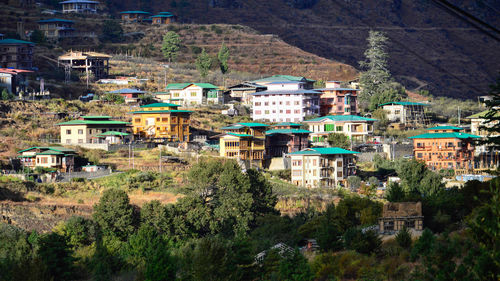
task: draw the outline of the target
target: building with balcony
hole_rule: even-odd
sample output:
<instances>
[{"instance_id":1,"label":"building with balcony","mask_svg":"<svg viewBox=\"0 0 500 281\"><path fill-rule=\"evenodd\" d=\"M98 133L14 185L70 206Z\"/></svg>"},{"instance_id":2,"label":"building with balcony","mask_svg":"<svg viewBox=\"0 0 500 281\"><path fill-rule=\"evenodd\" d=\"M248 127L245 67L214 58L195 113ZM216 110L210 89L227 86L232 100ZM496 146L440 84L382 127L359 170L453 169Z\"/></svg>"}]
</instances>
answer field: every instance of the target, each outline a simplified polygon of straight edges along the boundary
<instances>
[{"instance_id":1,"label":"building with balcony","mask_svg":"<svg viewBox=\"0 0 500 281\"><path fill-rule=\"evenodd\" d=\"M500 165L500 156L497 149L491 144L481 144L476 146L475 152L476 166L475 164L476 170L481 170L485 171L498 168ZM471 123L471 134L477 135L483 139L483 140L489 137L497 138L500 137L500 134L486 130L489 128L493 128L494 126L498 126L499 120L493 120L489 121L486 117L488 110L467 117ZM500 113L498 111L490 117L498 118L500 117Z\"/></svg>"},{"instance_id":2,"label":"building with balcony","mask_svg":"<svg viewBox=\"0 0 500 281\"><path fill-rule=\"evenodd\" d=\"M220 135L219 144L221 157L232 158L248 162L252 165L256 165L257 167L261 167L265 156L266 130L268 125L260 123L237 123L220 129L224 132Z\"/></svg>"},{"instance_id":3,"label":"building with balcony","mask_svg":"<svg viewBox=\"0 0 500 281\"><path fill-rule=\"evenodd\" d=\"M272 125L270 130L266 131L266 157L281 157L286 154L302 150L309 146L309 142L308 137L311 132L307 130L301 129L301 124L286 122L274 125Z\"/></svg>"},{"instance_id":4,"label":"building with balcony","mask_svg":"<svg viewBox=\"0 0 500 281\"><path fill-rule=\"evenodd\" d=\"M451 126L439 126L427 129L429 133L408 137L413 140L413 147L415 160L424 161L429 168L433 170L450 169L459 174L472 172L474 168L474 161L475 141L479 139L479 136L461 132L463 128Z\"/></svg>"},{"instance_id":5,"label":"building with balcony","mask_svg":"<svg viewBox=\"0 0 500 281\"><path fill-rule=\"evenodd\" d=\"M327 81L325 87L326 88L314 89L317 91L321 92L320 99L320 116L331 115L355 115L359 114L359 109L357 103L357 99L358 89L345 88L341 88L339 81Z\"/></svg>"},{"instance_id":6,"label":"building with balcony","mask_svg":"<svg viewBox=\"0 0 500 281\"><path fill-rule=\"evenodd\" d=\"M306 116L315 115L319 115L319 106L320 92L312 90L306 89L307 85L305 82L272 82L267 84L267 91L257 92L252 94L253 98L252 115L253 120L261 120L271 122L302 122Z\"/></svg>"},{"instance_id":7,"label":"building with balcony","mask_svg":"<svg viewBox=\"0 0 500 281\"><path fill-rule=\"evenodd\" d=\"M412 102L404 101L399 101L395 102L388 102L377 106L387 112L387 116L388 120L392 122L404 124L410 127L424 126L429 124L430 122L429 118L426 117L425 112L425 107L429 105L425 103Z\"/></svg>"},{"instance_id":8,"label":"building with balcony","mask_svg":"<svg viewBox=\"0 0 500 281\"><path fill-rule=\"evenodd\" d=\"M62 19L52 18L54 19L50 19L42 20L38 21L39 30L42 31L47 39L57 39L62 38L73 37L75 29L73 27L74 21Z\"/></svg>"},{"instance_id":9,"label":"building with balcony","mask_svg":"<svg viewBox=\"0 0 500 281\"><path fill-rule=\"evenodd\" d=\"M27 167L33 169L39 167L56 169L61 172L69 172L74 171L74 157L77 153L72 149L61 147L33 147L19 151L18 152L19 156L18 157L20 160L23 167Z\"/></svg>"},{"instance_id":10,"label":"building with balcony","mask_svg":"<svg viewBox=\"0 0 500 281\"><path fill-rule=\"evenodd\" d=\"M373 119L355 115L329 115L305 121L308 126L310 131L312 132L309 137L313 143L324 142L327 140L329 134L336 133L343 134L350 138L353 142L360 143L368 141L373 137L374 123L377 119Z\"/></svg>"},{"instance_id":11,"label":"building with balcony","mask_svg":"<svg viewBox=\"0 0 500 281\"><path fill-rule=\"evenodd\" d=\"M379 233L390 234L396 233L404 228L411 229L418 231L423 231L423 223L422 206L421 202L401 202L395 203L391 202L391 203L384 204L381 218L379 218Z\"/></svg>"},{"instance_id":12,"label":"building with balcony","mask_svg":"<svg viewBox=\"0 0 500 281\"><path fill-rule=\"evenodd\" d=\"M180 105L168 103L155 103L141 106L141 110L132 112L133 126L133 132L136 137L143 139L148 139L158 141L162 141L185 142L190 140L190 116L193 111L177 109Z\"/></svg>"},{"instance_id":13,"label":"building with balcony","mask_svg":"<svg viewBox=\"0 0 500 281\"><path fill-rule=\"evenodd\" d=\"M68 1L63 1L58 3L62 5L62 12L65 13L76 13L95 14L97 13L99 2L95 1L87 0L66 0Z\"/></svg>"},{"instance_id":14,"label":"building with balcony","mask_svg":"<svg viewBox=\"0 0 500 281\"><path fill-rule=\"evenodd\" d=\"M243 105L250 106L252 106L252 94L258 92L264 91L267 90L267 86L265 86L257 84L250 82L244 82L239 84L231 86L228 89L228 94L230 98L230 100L233 100L239 102Z\"/></svg>"},{"instance_id":15,"label":"building with balcony","mask_svg":"<svg viewBox=\"0 0 500 281\"><path fill-rule=\"evenodd\" d=\"M8 68L29 70L33 69L33 51L34 43L26 41L14 39L4 39L0 41L0 68Z\"/></svg>"},{"instance_id":16,"label":"building with balcony","mask_svg":"<svg viewBox=\"0 0 500 281\"><path fill-rule=\"evenodd\" d=\"M122 21L129 22L141 22L145 19L149 18L151 14L151 13L143 11L124 11L120 13Z\"/></svg>"},{"instance_id":17,"label":"building with balcony","mask_svg":"<svg viewBox=\"0 0 500 281\"><path fill-rule=\"evenodd\" d=\"M156 98L164 102L187 106L190 106L206 104L218 104L222 103L222 99L221 94L218 87L212 84L208 83L174 83L166 85L166 92L161 92L156 94Z\"/></svg>"},{"instance_id":18,"label":"building with balcony","mask_svg":"<svg viewBox=\"0 0 500 281\"><path fill-rule=\"evenodd\" d=\"M58 65L61 67L70 66L72 70L88 74L93 76L96 80L107 77L109 73L109 60L111 56L105 54L93 52L74 52L72 51L58 57Z\"/></svg>"},{"instance_id":19,"label":"building with balcony","mask_svg":"<svg viewBox=\"0 0 500 281\"><path fill-rule=\"evenodd\" d=\"M60 128L61 144L76 145L94 143L92 144L105 143L111 144L122 143L127 143L131 140L131 136L127 132L129 131L130 123L122 121L112 120L110 116L81 116L79 119L57 124ZM112 135L116 137L113 138L107 137Z\"/></svg>"},{"instance_id":20,"label":"building with balcony","mask_svg":"<svg viewBox=\"0 0 500 281\"><path fill-rule=\"evenodd\" d=\"M351 151L336 147L330 148L309 148L296 152L290 153L291 161L291 179L293 184L307 188L326 187L334 188L340 185L345 185L348 177L355 174L355 156L358 152Z\"/></svg>"}]
</instances>

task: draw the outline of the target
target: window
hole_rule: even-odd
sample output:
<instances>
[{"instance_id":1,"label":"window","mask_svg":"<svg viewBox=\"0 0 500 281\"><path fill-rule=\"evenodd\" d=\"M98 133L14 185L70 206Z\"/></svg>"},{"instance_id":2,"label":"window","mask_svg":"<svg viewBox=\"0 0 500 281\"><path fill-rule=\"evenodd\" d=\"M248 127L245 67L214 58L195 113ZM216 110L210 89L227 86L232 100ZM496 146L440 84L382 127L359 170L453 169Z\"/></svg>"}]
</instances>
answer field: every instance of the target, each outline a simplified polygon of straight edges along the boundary
<instances>
[{"instance_id":1,"label":"window","mask_svg":"<svg viewBox=\"0 0 500 281\"><path fill-rule=\"evenodd\" d=\"M292 176L302 176L302 171L300 170L293 170L292 172Z\"/></svg>"},{"instance_id":2,"label":"window","mask_svg":"<svg viewBox=\"0 0 500 281\"><path fill-rule=\"evenodd\" d=\"M269 105L269 102L264 102L264 105L267 106Z\"/></svg>"},{"instance_id":3,"label":"window","mask_svg":"<svg viewBox=\"0 0 500 281\"><path fill-rule=\"evenodd\" d=\"M176 91L173 95L175 96L173 97L179 97L179 93L177 92Z\"/></svg>"},{"instance_id":4,"label":"window","mask_svg":"<svg viewBox=\"0 0 500 281\"><path fill-rule=\"evenodd\" d=\"M290 105L290 101L286 101L286 105Z\"/></svg>"},{"instance_id":5,"label":"window","mask_svg":"<svg viewBox=\"0 0 500 281\"><path fill-rule=\"evenodd\" d=\"M71 134L71 130L69 128L67 131L66 129L66 134L69 134L67 135Z\"/></svg>"},{"instance_id":6,"label":"window","mask_svg":"<svg viewBox=\"0 0 500 281\"><path fill-rule=\"evenodd\" d=\"M162 118L162 122L168 122L168 118L164 118L166 117Z\"/></svg>"},{"instance_id":7,"label":"window","mask_svg":"<svg viewBox=\"0 0 500 281\"><path fill-rule=\"evenodd\" d=\"M343 176L343 175L342 171L338 171L337 174L337 178L342 178Z\"/></svg>"},{"instance_id":8,"label":"window","mask_svg":"<svg viewBox=\"0 0 500 281\"><path fill-rule=\"evenodd\" d=\"M66 139L66 144L71 144L71 139Z\"/></svg>"},{"instance_id":9,"label":"window","mask_svg":"<svg viewBox=\"0 0 500 281\"><path fill-rule=\"evenodd\" d=\"M417 158L422 158L422 153L418 153L417 156Z\"/></svg>"},{"instance_id":10,"label":"window","mask_svg":"<svg viewBox=\"0 0 500 281\"><path fill-rule=\"evenodd\" d=\"M343 131L343 127L341 126L336 126L336 131L339 132Z\"/></svg>"},{"instance_id":11,"label":"window","mask_svg":"<svg viewBox=\"0 0 500 281\"><path fill-rule=\"evenodd\" d=\"M261 104L261 102L255 102L255 106L260 106Z\"/></svg>"},{"instance_id":12,"label":"window","mask_svg":"<svg viewBox=\"0 0 500 281\"><path fill-rule=\"evenodd\" d=\"M260 115L261 114L261 110L255 110L255 113L256 115Z\"/></svg>"},{"instance_id":13,"label":"window","mask_svg":"<svg viewBox=\"0 0 500 281\"><path fill-rule=\"evenodd\" d=\"M78 139L78 143L81 144L83 143L83 139Z\"/></svg>"},{"instance_id":14,"label":"window","mask_svg":"<svg viewBox=\"0 0 500 281\"><path fill-rule=\"evenodd\" d=\"M333 124L325 124L324 127L324 131L334 131L335 127L335 125Z\"/></svg>"},{"instance_id":15,"label":"window","mask_svg":"<svg viewBox=\"0 0 500 281\"><path fill-rule=\"evenodd\" d=\"M272 105L276 105L276 101L275 103L273 100Z\"/></svg>"},{"instance_id":16,"label":"window","mask_svg":"<svg viewBox=\"0 0 500 281\"><path fill-rule=\"evenodd\" d=\"M81 135L83 134L83 129L78 129L78 134Z\"/></svg>"},{"instance_id":17,"label":"window","mask_svg":"<svg viewBox=\"0 0 500 281\"><path fill-rule=\"evenodd\" d=\"M195 92L190 92L191 97L196 97L197 95L197 93Z\"/></svg>"},{"instance_id":18,"label":"window","mask_svg":"<svg viewBox=\"0 0 500 281\"><path fill-rule=\"evenodd\" d=\"M313 159L313 166L316 166L317 164L317 159Z\"/></svg>"},{"instance_id":19,"label":"window","mask_svg":"<svg viewBox=\"0 0 500 281\"><path fill-rule=\"evenodd\" d=\"M313 170L313 176L316 176L317 174L317 170Z\"/></svg>"},{"instance_id":20,"label":"window","mask_svg":"<svg viewBox=\"0 0 500 281\"><path fill-rule=\"evenodd\" d=\"M159 122L160 120L160 118L158 116L156 119L156 122Z\"/></svg>"},{"instance_id":21,"label":"window","mask_svg":"<svg viewBox=\"0 0 500 281\"><path fill-rule=\"evenodd\" d=\"M295 110L294 111L295 114L300 114L300 109L297 109Z\"/></svg>"},{"instance_id":22,"label":"window","mask_svg":"<svg viewBox=\"0 0 500 281\"><path fill-rule=\"evenodd\" d=\"M140 123L141 121L141 119L139 118L135 118L134 121L136 123Z\"/></svg>"},{"instance_id":23,"label":"window","mask_svg":"<svg viewBox=\"0 0 500 281\"><path fill-rule=\"evenodd\" d=\"M296 101L295 100L294 105L300 105L300 101Z\"/></svg>"},{"instance_id":24,"label":"window","mask_svg":"<svg viewBox=\"0 0 500 281\"><path fill-rule=\"evenodd\" d=\"M291 112L291 110L286 110L286 114L290 114Z\"/></svg>"},{"instance_id":25,"label":"window","mask_svg":"<svg viewBox=\"0 0 500 281\"><path fill-rule=\"evenodd\" d=\"M337 101L339 102L343 102L343 98L342 97L338 97Z\"/></svg>"},{"instance_id":26,"label":"window","mask_svg":"<svg viewBox=\"0 0 500 281\"><path fill-rule=\"evenodd\" d=\"M269 114L271 112L269 110L265 110L265 114Z\"/></svg>"},{"instance_id":27,"label":"window","mask_svg":"<svg viewBox=\"0 0 500 281\"><path fill-rule=\"evenodd\" d=\"M343 164L342 161L337 161L337 166L338 168L342 168Z\"/></svg>"}]
</instances>

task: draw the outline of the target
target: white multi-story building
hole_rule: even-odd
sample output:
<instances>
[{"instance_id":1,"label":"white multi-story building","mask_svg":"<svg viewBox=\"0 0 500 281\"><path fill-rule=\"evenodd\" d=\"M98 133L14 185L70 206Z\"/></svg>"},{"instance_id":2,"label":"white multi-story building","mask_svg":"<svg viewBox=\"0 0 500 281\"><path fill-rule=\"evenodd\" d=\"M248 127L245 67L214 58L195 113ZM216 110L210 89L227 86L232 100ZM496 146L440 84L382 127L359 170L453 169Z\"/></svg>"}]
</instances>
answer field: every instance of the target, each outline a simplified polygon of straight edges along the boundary
<instances>
[{"instance_id":1,"label":"white multi-story building","mask_svg":"<svg viewBox=\"0 0 500 281\"><path fill-rule=\"evenodd\" d=\"M347 178L355 173L355 156L358 152L348 150L336 147L331 148L308 148L301 151L294 152L289 154L291 158L291 179L293 184L309 188L322 187L335 187L342 183L345 186Z\"/></svg>"},{"instance_id":2,"label":"white multi-story building","mask_svg":"<svg viewBox=\"0 0 500 281\"><path fill-rule=\"evenodd\" d=\"M206 104L217 104L222 103L219 87L209 83L173 83L167 85L166 92L161 92L156 94L156 98L160 101L170 103L187 106Z\"/></svg>"},{"instance_id":3,"label":"white multi-story building","mask_svg":"<svg viewBox=\"0 0 500 281\"><path fill-rule=\"evenodd\" d=\"M330 115L313 119L306 121L311 132L310 139L313 143L318 142L323 142L327 140L329 134L334 133L338 133L346 135L354 142L366 142L372 137L374 128L373 123L377 120L373 119L354 115Z\"/></svg>"},{"instance_id":4,"label":"white multi-story building","mask_svg":"<svg viewBox=\"0 0 500 281\"><path fill-rule=\"evenodd\" d=\"M253 93L253 105L252 109L253 113L253 120L265 120L271 122L302 122L306 116L319 114L319 102L320 92L312 90L305 89L306 84L303 82L274 82L267 84L268 90L260 92Z\"/></svg>"}]
</instances>

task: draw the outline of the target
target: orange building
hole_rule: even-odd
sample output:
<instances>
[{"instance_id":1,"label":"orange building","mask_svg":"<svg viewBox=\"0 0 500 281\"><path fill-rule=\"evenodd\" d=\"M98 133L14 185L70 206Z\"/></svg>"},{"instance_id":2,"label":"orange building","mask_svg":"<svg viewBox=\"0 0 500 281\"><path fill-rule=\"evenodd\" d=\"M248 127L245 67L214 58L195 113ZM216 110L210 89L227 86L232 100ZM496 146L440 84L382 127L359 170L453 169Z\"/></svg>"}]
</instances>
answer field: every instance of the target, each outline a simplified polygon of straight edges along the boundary
<instances>
[{"instance_id":1,"label":"orange building","mask_svg":"<svg viewBox=\"0 0 500 281\"><path fill-rule=\"evenodd\" d=\"M150 17L151 13L143 11L125 11L120 13L122 21L135 22L140 22Z\"/></svg>"},{"instance_id":2,"label":"orange building","mask_svg":"<svg viewBox=\"0 0 500 281\"><path fill-rule=\"evenodd\" d=\"M321 92L320 99L320 116L331 115L359 115L359 109L357 103L357 97L358 89L344 88L340 88L340 81L327 81L325 87L321 89L314 89Z\"/></svg>"},{"instance_id":3,"label":"orange building","mask_svg":"<svg viewBox=\"0 0 500 281\"><path fill-rule=\"evenodd\" d=\"M474 160L475 140L481 138L478 136L461 132L462 128L450 126L440 126L429 128L429 133L418 135L409 138L413 140L415 160L424 161L429 168L433 170L448 169L452 169L461 173L473 170L474 166Z\"/></svg>"},{"instance_id":4,"label":"orange building","mask_svg":"<svg viewBox=\"0 0 500 281\"><path fill-rule=\"evenodd\" d=\"M160 13L151 17L153 25L154 24L168 24L172 23L176 21L176 16L172 14L169 12L160 12Z\"/></svg>"}]
</instances>

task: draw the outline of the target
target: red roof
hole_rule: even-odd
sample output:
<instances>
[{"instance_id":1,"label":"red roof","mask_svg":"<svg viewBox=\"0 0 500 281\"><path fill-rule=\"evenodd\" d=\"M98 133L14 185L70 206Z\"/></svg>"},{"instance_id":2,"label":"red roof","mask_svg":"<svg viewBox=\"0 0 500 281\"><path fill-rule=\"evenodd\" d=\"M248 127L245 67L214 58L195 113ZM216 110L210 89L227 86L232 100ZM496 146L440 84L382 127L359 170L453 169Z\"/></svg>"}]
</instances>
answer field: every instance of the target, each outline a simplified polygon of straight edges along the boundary
<instances>
[{"instance_id":1,"label":"red roof","mask_svg":"<svg viewBox=\"0 0 500 281\"><path fill-rule=\"evenodd\" d=\"M16 75L20 73L32 73L35 71L19 69L4 68L0 68L0 73L5 73L12 74Z\"/></svg>"}]
</instances>

